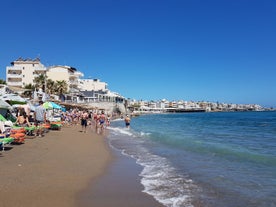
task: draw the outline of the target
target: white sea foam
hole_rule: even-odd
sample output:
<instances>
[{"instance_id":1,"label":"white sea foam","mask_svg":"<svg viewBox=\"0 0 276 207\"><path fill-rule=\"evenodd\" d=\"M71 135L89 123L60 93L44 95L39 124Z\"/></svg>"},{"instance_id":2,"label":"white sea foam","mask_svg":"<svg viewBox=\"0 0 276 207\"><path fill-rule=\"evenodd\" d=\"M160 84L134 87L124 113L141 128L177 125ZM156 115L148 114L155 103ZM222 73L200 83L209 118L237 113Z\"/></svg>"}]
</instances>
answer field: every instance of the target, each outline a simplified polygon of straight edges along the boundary
<instances>
[{"instance_id":1,"label":"white sea foam","mask_svg":"<svg viewBox=\"0 0 276 207\"><path fill-rule=\"evenodd\" d=\"M115 127L109 127L109 130L113 131L116 135L121 134L131 136L133 136L133 134L131 130L127 128Z\"/></svg>"},{"instance_id":2,"label":"white sea foam","mask_svg":"<svg viewBox=\"0 0 276 207\"><path fill-rule=\"evenodd\" d=\"M255 113L251 113L178 114L141 116L133 119L130 130L126 131L124 127L124 121L116 121L112 127L119 126L123 129L111 131L112 145L124 154L135 159L138 164L142 166L141 181L144 187L144 191L166 206L172 207L185 206L191 207L193 203L203 204L207 206L258 206L263 207L276 205L275 195L270 192L275 192L275 153L275 113ZM258 123L270 123L270 126L259 126Z\"/></svg>"},{"instance_id":3,"label":"white sea foam","mask_svg":"<svg viewBox=\"0 0 276 207\"><path fill-rule=\"evenodd\" d=\"M138 133L121 127L110 127L111 132L115 135L110 137L111 141L111 145L115 144L117 149L120 149L123 155L131 157L136 159L137 164L141 165L144 168L140 174L141 178L141 183L144 187L143 192L153 196L156 200L168 207L192 207L192 195L197 187L189 177L184 175L179 175L176 170L167 159L161 156L151 153L148 149L143 146L144 142L149 139L144 139L148 134L142 132ZM137 138L140 136L139 140Z\"/></svg>"},{"instance_id":4,"label":"white sea foam","mask_svg":"<svg viewBox=\"0 0 276 207\"><path fill-rule=\"evenodd\" d=\"M196 189L196 187L191 180L177 174L176 170L172 167L170 163L164 158L156 155L152 155L148 154L147 157L141 158L136 162L144 167L140 175L142 177L141 182L143 184L144 188L143 192L147 193L153 196L158 201L166 206L171 207L179 207L184 206L191 207L193 206L191 202L192 189Z\"/></svg>"},{"instance_id":5,"label":"white sea foam","mask_svg":"<svg viewBox=\"0 0 276 207\"><path fill-rule=\"evenodd\" d=\"M140 136L144 137L152 135L150 134L152 133L141 132L140 131Z\"/></svg>"}]
</instances>

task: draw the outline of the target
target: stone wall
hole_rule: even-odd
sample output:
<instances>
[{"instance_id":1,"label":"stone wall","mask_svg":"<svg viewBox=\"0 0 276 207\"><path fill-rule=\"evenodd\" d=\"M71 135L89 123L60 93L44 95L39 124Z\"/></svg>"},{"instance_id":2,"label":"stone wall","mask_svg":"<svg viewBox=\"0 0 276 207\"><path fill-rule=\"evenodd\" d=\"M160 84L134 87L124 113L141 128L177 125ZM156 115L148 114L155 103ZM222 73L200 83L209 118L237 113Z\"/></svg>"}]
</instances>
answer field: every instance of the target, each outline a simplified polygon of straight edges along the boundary
<instances>
[{"instance_id":1,"label":"stone wall","mask_svg":"<svg viewBox=\"0 0 276 207\"><path fill-rule=\"evenodd\" d=\"M124 114L126 113L126 109L124 104L122 103L106 102L91 102L88 104L86 104L92 107L90 108L95 108L104 110L109 113L118 112L120 112Z\"/></svg>"}]
</instances>

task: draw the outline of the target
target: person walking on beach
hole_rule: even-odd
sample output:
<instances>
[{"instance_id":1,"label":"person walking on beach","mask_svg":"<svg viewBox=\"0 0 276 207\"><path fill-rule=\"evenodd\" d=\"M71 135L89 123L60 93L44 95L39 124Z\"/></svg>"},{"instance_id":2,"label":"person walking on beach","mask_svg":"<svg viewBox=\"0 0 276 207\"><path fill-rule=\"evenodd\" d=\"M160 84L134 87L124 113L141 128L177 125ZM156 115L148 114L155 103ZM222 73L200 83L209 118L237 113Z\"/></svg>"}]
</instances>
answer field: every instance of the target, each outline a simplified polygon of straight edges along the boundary
<instances>
[{"instance_id":1,"label":"person walking on beach","mask_svg":"<svg viewBox=\"0 0 276 207\"><path fill-rule=\"evenodd\" d=\"M106 117L104 111L102 111L101 116L100 114L99 118L100 132L103 133L105 121L106 121Z\"/></svg>"},{"instance_id":2,"label":"person walking on beach","mask_svg":"<svg viewBox=\"0 0 276 207\"><path fill-rule=\"evenodd\" d=\"M130 126L131 119L130 119L129 115L126 115L125 120L125 124L128 129Z\"/></svg>"},{"instance_id":3,"label":"person walking on beach","mask_svg":"<svg viewBox=\"0 0 276 207\"><path fill-rule=\"evenodd\" d=\"M83 111L85 112L82 112L81 117L81 122L82 130L85 134L86 133L87 123L88 116L89 116L87 111Z\"/></svg>"},{"instance_id":4,"label":"person walking on beach","mask_svg":"<svg viewBox=\"0 0 276 207\"><path fill-rule=\"evenodd\" d=\"M111 119L111 115L109 114L107 114L106 121L106 125L107 127L110 126Z\"/></svg>"},{"instance_id":5,"label":"person walking on beach","mask_svg":"<svg viewBox=\"0 0 276 207\"><path fill-rule=\"evenodd\" d=\"M40 106L36 107L34 114L34 117L35 123L38 128L37 132L36 134L40 137L42 137L43 133L43 126L42 126L46 121L46 111L43 105L43 101L39 101L39 105Z\"/></svg>"}]
</instances>

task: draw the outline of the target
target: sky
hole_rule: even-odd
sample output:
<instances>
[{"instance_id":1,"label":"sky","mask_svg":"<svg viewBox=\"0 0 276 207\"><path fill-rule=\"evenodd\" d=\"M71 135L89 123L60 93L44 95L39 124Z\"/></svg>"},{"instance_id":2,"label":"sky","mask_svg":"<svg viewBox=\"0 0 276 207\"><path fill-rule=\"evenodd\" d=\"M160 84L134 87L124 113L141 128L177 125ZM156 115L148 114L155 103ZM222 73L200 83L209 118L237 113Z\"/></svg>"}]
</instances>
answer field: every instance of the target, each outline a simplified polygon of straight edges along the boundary
<instances>
[{"instance_id":1,"label":"sky","mask_svg":"<svg viewBox=\"0 0 276 207\"><path fill-rule=\"evenodd\" d=\"M276 107L276 1L272 0L89 0L46 0L42 1L26 0L5 0L0 2L0 79L6 79L6 68L13 61L20 57L33 59L39 57L44 66L63 65L72 66L84 74L84 78L97 78L108 84L108 89L118 93L127 98L139 100L158 100L163 99L172 100L203 101L244 104L259 104L266 107Z\"/></svg>"}]
</instances>

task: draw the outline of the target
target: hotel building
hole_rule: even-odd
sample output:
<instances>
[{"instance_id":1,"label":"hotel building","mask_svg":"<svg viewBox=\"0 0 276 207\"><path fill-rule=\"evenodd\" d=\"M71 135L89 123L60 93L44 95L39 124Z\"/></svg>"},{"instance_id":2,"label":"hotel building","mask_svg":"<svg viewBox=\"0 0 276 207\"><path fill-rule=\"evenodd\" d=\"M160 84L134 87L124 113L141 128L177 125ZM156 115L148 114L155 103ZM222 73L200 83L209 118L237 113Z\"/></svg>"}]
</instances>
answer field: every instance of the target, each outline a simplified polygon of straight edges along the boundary
<instances>
[{"instance_id":1,"label":"hotel building","mask_svg":"<svg viewBox=\"0 0 276 207\"><path fill-rule=\"evenodd\" d=\"M83 100L87 102L94 101L118 101L123 102L124 98L118 94L110 91L107 89L108 84L97 79L81 79L84 75L83 73L72 67L59 65L47 67L47 68L41 63L39 58L33 59L27 59L19 58L11 63L11 66L6 66L6 81L8 86L22 88L29 84L34 84L33 82L35 78L42 74L46 75L47 79L50 79L54 81L65 81L68 87L67 90L68 93L67 96L80 96L83 98L77 98L78 101Z\"/></svg>"},{"instance_id":2,"label":"hotel building","mask_svg":"<svg viewBox=\"0 0 276 207\"><path fill-rule=\"evenodd\" d=\"M7 66L6 69L6 81L8 86L24 88L25 86L29 84L33 84L33 82L34 78L42 74L46 74L47 69L46 68L43 64L42 65L39 58L33 59L26 59L18 58L18 59L12 62L11 61L11 66Z\"/></svg>"}]
</instances>

